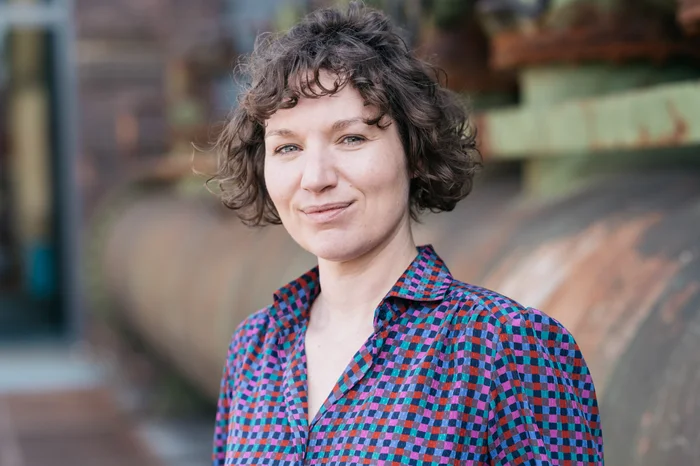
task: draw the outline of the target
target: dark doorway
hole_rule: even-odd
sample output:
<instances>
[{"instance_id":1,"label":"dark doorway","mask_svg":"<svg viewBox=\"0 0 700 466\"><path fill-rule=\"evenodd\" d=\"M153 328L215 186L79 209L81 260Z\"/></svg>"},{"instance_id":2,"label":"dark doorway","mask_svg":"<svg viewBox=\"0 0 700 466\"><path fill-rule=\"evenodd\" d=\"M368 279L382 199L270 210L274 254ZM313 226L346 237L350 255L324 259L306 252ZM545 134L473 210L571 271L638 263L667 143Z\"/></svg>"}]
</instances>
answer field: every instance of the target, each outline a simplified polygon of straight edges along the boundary
<instances>
[{"instance_id":1,"label":"dark doorway","mask_svg":"<svg viewBox=\"0 0 700 466\"><path fill-rule=\"evenodd\" d=\"M58 252L56 189L56 161L57 155L54 132L55 122L52 93L54 92L51 58L51 32L41 28L12 28L4 30L2 60L3 64L2 101L0 164L2 168L0 183L0 214L3 218L0 239L0 340L50 335L60 331L63 321L59 296L57 256Z\"/></svg>"},{"instance_id":2,"label":"dark doorway","mask_svg":"<svg viewBox=\"0 0 700 466\"><path fill-rule=\"evenodd\" d=\"M75 65L69 60L67 33L70 20L68 2L39 2L32 4L0 1L0 343L37 338L62 338L74 332L76 311L72 306L75 281L78 260L72 245L76 231L74 185L75 137L71 111L74 107L69 68Z\"/></svg>"}]
</instances>

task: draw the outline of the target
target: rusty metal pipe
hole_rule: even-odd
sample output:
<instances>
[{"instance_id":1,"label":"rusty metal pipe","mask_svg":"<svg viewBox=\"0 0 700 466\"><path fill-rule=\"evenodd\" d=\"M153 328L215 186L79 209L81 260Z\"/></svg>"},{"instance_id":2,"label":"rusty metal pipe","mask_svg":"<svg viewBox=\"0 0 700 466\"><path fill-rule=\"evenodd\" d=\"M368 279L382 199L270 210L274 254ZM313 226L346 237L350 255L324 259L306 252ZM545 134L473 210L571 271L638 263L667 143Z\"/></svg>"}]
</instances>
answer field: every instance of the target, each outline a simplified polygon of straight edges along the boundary
<instances>
[{"instance_id":1,"label":"rusty metal pipe","mask_svg":"<svg viewBox=\"0 0 700 466\"><path fill-rule=\"evenodd\" d=\"M700 242L700 174L689 172L616 175L569 197L540 207L518 202L518 186L511 181L483 185L454 212L429 218L415 230L419 243L433 243L457 278L494 289L529 306L538 307L560 321L575 335L589 364L599 392L608 463L617 465L700 464ZM208 204L180 199L169 193L147 195L123 209L109 225L97 257L103 291L125 320L160 352L170 358L189 379L212 397L216 396L224 352L234 326L248 314L270 302L273 291L313 265L313 258L298 248L280 227L252 231Z\"/></svg>"}]
</instances>

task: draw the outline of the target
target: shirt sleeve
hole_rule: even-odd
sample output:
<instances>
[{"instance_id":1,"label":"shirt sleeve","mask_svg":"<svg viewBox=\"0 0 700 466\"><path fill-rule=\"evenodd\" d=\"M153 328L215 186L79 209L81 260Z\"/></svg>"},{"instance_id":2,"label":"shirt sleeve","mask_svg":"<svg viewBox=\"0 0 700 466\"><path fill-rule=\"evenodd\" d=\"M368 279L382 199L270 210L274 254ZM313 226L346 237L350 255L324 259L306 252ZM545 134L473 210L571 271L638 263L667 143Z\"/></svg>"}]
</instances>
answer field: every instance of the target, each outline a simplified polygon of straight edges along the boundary
<instances>
[{"instance_id":1,"label":"shirt sleeve","mask_svg":"<svg viewBox=\"0 0 700 466\"><path fill-rule=\"evenodd\" d=\"M603 465L603 443L595 389L589 370L573 337L560 323L537 310L528 307L502 328L493 365L490 392L490 409L488 427L490 460L492 465L558 465L562 464Z\"/></svg>"},{"instance_id":2,"label":"shirt sleeve","mask_svg":"<svg viewBox=\"0 0 700 466\"><path fill-rule=\"evenodd\" d=\"M214 466L223 466L225 463L226 449L228 437L228 431L229 417L232 395L230 384L231 376L231 368L233 349L235 337L229 347L221 381L215 420L212 461Z\"/></svg>"}]
</instances>

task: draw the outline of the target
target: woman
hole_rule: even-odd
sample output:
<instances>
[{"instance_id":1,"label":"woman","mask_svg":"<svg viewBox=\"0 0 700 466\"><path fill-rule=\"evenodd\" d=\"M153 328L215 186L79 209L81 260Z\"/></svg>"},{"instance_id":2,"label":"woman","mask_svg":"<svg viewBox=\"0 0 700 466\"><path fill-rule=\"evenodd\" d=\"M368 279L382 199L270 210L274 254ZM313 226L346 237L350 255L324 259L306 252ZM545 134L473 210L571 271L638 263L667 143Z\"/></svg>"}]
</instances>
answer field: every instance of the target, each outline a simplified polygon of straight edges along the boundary
<instances>
[{"instance_id":1,"label":"woman","mask_svg":"<svg viewBox=\"0 0 700 466\"><path fill-rule=\"evenodd\" d=\"M430 246L415 247L410 224L422 210L449 211L469 193L479 158L473 137L467 133L467 116L454 95L440 87L430 68L410 54L383 14L354 4L345 12L329 9L313 13L283 36L259 40L247 66L251 82L220 141L223 157L215 180L221 185L224 203L252 224L281 223L298 244L318 257L318 266L276 292L272 304L248 317L234 333L224 371L216 421L214 464L602 464L602 442L596 397L589 371L572 336L556 320L491 291L457 281Z\"/></svg>"}]
</instances>

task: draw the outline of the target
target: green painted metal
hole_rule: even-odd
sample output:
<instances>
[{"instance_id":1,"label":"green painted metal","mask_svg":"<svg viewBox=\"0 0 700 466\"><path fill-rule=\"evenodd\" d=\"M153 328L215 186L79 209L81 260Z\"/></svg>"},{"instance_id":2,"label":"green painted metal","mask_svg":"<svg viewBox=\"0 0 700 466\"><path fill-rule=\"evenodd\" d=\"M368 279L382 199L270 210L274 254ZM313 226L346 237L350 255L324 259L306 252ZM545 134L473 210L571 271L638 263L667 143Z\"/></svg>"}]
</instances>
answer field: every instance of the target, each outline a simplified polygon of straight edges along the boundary
<instances>
[{"instance_id":1,"label":"green painted metal","mask_svg":"<svg viewBox=\"0 0 700 466\"><path fill-rule=\"evenodd\" d=\"M700 144L700 76L697 68L681 65L654 66L646 63L618 65L600 63L580 66L548 66L527 68L520 71L521 107L495 110L483 112L478 120L482 151L488 159L524 159L523 171L525 192L534 197L555 197L584 186L598 175L624 171L641 163L648 164L687 159L686 155L677 153L678 148ZM594 153L606 153L595 158Z\"/></svg>"},{"instance_id":2,"label":"green painted metal","mask_svg":"<svg viewBox=\"0 0 700 466\"><path fill-rule=\"evenodd\" d=\"M578 66L556 65L528 68L520 71L519 77L522 99L522 105L533 106L551 105L570 100L600 96L637 89L643 89L655 85L691 80L700 78L700 68L685 64L668 64L664 66L655 66L645 63L618 65L601 63Z\"/></svg>"},{"instance_id":3,"label":"green painted metal","mask_svg":"<svg viewBox=\"0 0 700 466\"><path fill-rule=\"evenodd\" d=\"M645 89L622 92L604 96L566 101L549 106L531 105L513 109L495 110L483 114L478 118L482 149L486 157L502 159L544 157L562 157L575 154L656 148L681 147L700 144L700 79L678 83L659 85Z\"/></svg>"}]
</instances>

